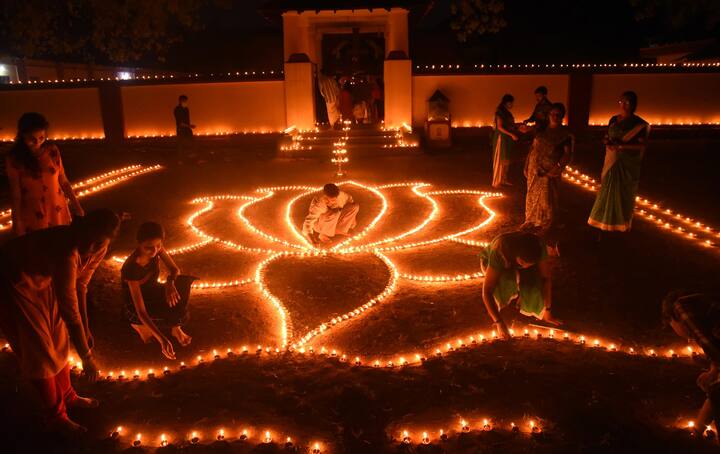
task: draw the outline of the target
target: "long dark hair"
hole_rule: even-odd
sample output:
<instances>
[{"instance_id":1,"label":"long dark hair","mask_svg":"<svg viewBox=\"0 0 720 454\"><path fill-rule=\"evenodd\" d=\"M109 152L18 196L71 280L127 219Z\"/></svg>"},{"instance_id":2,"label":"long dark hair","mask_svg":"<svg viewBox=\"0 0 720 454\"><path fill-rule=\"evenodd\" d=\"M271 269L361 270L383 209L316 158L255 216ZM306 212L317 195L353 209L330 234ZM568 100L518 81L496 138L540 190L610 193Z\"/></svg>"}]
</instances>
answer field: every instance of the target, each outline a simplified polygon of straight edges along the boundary
<instances>
[{"instance_id":1,"label":"long dark hair","mask_svg":"<svg viewBox=\"0 0 720 454\"><path fill-rule=\"evenodd\" d=\"M510 102L514 102L514 96L510 94L504 94L502 98L500 103L497 108L498 111L508 111L507 106L506 108L506 103Z\"/></svg>"},{"instance_id":2,"label":"long dark hair","mask_svg":"<svg viewBox=\"0 0 720 454\"><path fill-rule=\"evenodd\" d=\"M81 252L86 251L93 243L97 243L106 239L112 239L116 236L120 223L119 217L112 211L108 209L101 208L89 212L83 217L76 217L71 221L71 226L75 232L75 237L76 245Z\"/></svg>"},{"instance_id":3,"label":"long dark hair","mask_svg":"<svg viewBox=\"0 0 720 454\"><path fill-rule=\"evenodd\" d=\"M507 261L506 265L512 267L516 266L517 260L519 258L526 262L535 264L539 262L542 256L542 252L543 245L539 237L534 233L523 231L519 231L506 234L504 244L501 251L504 259Z\"/></svg>"},{"instance_id":4,"label":"long dark hair","mask_svg":"<svg viewBox=\"0 0 720 454\"><path fill-rule=\"evenodd\" d=\"M40 171L39 161L27 146L24 137L25 135L39 130L47 130L49 127L49 123L42 114L35 112L29 112L23 114L18 121L17 133L13 147L9 150L9 156L17 163L27 170L33 175L38 175Z\"/></svg>"}]
</instances>

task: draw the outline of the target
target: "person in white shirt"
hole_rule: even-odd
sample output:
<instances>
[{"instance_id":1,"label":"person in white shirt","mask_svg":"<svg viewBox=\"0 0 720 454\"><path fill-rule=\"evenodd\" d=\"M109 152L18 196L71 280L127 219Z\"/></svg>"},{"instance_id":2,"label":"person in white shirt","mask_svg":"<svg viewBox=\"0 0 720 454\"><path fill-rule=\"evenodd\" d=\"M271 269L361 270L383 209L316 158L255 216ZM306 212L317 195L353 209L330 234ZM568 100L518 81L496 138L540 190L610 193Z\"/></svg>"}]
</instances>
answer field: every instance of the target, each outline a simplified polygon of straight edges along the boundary
<instances>
[{"instance_id":1,"label":"person in white shirt","mask_svg":"<svg viewBox=\"0 0 720 454\"><path fill-rule=\"evenodd\" d=\"M322 194L313 199L303 225L302 234L314 245L328 242L337 235L348 236L349 231L356 227L357 223L356 218L359 211L359 205L353 201L352 196L340 190L336 184L328 183L323 188Z\"/></svg>"}]
</instances>

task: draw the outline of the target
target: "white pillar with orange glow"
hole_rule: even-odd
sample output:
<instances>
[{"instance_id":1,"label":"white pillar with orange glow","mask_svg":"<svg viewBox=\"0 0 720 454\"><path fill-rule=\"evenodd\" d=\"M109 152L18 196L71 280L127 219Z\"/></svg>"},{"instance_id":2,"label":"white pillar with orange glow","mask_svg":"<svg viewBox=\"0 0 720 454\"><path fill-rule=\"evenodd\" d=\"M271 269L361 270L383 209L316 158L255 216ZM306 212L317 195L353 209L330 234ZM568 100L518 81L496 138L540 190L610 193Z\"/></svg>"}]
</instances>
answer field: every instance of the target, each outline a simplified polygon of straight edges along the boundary
<instances>
[{"instance_id":1,"label":"white pillar with orange glow","mask_svg":"<svg viewBox=\"0 0 720 454\"><path fill-rule=\"evenodd\" d=\"M285 66L284 64L285 87L286 126L293 125L302 130L315 128L315 121L314 83L313 64L309 58L309 27L307 18L296 12L285 12L283 16Z\"/></svg>"},{"instance_id":2,"label":"white pillar with orange glow","mask_svg":"<svg viewBox=\"0 0 720 454\"><path fill-rule=\"evenodd\" d=\"M408 10L401 8L392 8L388 17L386 33L387 40L386 59L384 63L385 109L385 125L389 128L400 128L404 124L411 124L412 116L412 63L408 55Z\"/></svg>"},{"instance_id":3,"label":"white pillar with orange glow","mask_svg":"<svg viewBox=\"0 0 720 454\"><path fill-rule=\"evenodd\" d=\"M284 64L285 82L285 97L286 119L286 126L294 126L301 130L309 130L315 127L315 108L313 82L313 65L309 62L288 62Z\"/></svg>"}]
</instances>

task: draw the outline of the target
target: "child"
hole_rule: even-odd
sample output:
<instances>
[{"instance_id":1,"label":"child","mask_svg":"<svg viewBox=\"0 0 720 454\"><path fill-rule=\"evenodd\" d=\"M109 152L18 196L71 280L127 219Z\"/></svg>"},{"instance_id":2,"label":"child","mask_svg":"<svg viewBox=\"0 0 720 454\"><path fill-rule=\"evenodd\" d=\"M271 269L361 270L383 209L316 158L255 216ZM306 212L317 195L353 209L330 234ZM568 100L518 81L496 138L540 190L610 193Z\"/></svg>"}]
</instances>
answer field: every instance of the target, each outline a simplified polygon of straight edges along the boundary
<instances>
[{"instance_id":1,"label":"child","mask_svg":"<svg viewBox=\"0 0 720 454\"><path fill-rule=\"evenodd\" d=\"M124 263L121 270L126 314L132 326L139 334L144 343L149 343L153 336L161 346L162 352L168 359L176 359L173 345L166 335L168 330L181 346L188 346L193 339L183 331L182 326L188 318L188 302L191 285L195 278L179 275L180 270L163 247L164 233L162 226L154 222L146 222L139 227L137 237L138 246ZM168 272L166 283L162 284L158 282L161 260Z\"/></svg>"}]
</instances>

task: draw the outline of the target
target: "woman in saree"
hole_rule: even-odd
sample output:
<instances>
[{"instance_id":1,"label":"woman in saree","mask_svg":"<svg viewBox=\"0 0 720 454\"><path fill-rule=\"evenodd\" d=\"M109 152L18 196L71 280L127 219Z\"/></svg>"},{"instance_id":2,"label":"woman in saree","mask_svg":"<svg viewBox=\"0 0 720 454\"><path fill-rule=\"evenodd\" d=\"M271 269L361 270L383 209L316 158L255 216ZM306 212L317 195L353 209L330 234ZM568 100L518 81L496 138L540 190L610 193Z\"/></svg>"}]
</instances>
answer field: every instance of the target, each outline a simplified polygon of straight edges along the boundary
<instances>
[{"instance_id":1,"label":"woman in saree","mask_svg":"<svg viewBox=\"0 0 720 454\"><path fill-rule=\"evenodd\" d=\"M574 144L574 137L562 123L565 113L565 106L561 103L554 103L550 109L548 126L535 135L530 152L527 159L524 173L527 180L527 189L525 215L525 222L523 227L536 227L543 231L549 230L555 223L558 212L560 178L565 167L572 159Z\"/></svg>"},{"instance_id":2,"label":"woman in saree","mask_svg":"<svg viewBox=\"0 0 720 454\"><path fill-rule=\"evenodd\" d=\"M546 244L539 236L529 232L518 231L499 235L481 252L481 267L485 277L483 284L482 297L485 307L493 322L493 327L500 336L509 337L509 330L500 314L500 310L512 303L518 304L520 313L537 318L553 325L560 325L559 321L554 318L551 312L552 294L552 286L551 273Z\"/></svg>"},{"instance_id":3,"label":"woman in saree","mask_svg":"<svg viewBox=\"0 0 720 454\"><path fill-rule=\"evenodd\" d=\"M606 151L601 180L601 185L588 220L589 225L601 230L622 232L629 231L631 227L636 195L638 187L642 160L650 130L650 124L635 114L638 100L635 92L629 91L623 93L619 101L621 112L610 119L608 132L604 139Z\"/></svg>"},{"instance_id":4,"label":"woman in saree","mask_svg":"<svg viewBox=\"0 0 720 454\"><path fill-rule=\"evenodd\" d=\"M515 142L519 140L519 132L515 124L514 118L511 112L514 102L514 97L509 94L505 94L497 108L494 120L494 129L491 143L493 151L493 171L492 186L497 188L503 185L510 186L507 176Z\"/></svg>"},{"instance_id":5,"label":"woman in saree","mask_svg":"<svg viewBox=\"0 0 720 454\"><path fill-rule=\"evenodd\" d=\"M68 407L95 408L99 403L94 399L78 396L71 385L69 371L68 358L71 341L82 362L84 373L91 381L97 378L98 370L92 352L93 342L88 323L86 301L87 286L94 272L105 255L110 241L115 235L119 225L119 218L109 210L96 210L72 221L71 225L53 227L29 233L8 242L0 248L0 328L17 356L20 372L37 390L44 409L44 420L50 429L67 434L84 432L85 428L74 422L67 415Z\"/></svg>"}]
</instances>

